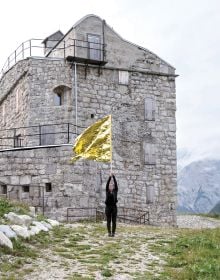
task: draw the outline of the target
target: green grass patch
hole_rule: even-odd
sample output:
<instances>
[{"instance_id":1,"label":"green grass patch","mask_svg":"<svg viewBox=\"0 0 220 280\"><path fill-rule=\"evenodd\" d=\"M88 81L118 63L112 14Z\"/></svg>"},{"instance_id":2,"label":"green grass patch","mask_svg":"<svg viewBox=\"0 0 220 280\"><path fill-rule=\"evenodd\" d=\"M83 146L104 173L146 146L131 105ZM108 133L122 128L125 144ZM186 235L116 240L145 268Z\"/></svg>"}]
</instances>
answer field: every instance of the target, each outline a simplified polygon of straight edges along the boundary
<instances>
[{"instance_id":1,"label":"green grass patch","mask_svg":"<svg viewBox=\"0 0 220 280\"><path fill-rule=\"evenodd\" d=\"M106 268L102 270L101 275L105 277L111 277L113 275L111 270L107 268Z\"/></svg>"},{"instance_id":2,"label":"green grass patch","mask_svg":"<svg viewBox=\"0 0 220 280\"><path fill-rule=\"evenodd\" d=\"M212 229L196 231L189 231L183 233L165 249L167 253L171 256L168 261L168 265L165 272L173 279L179 280L188 279L211 280L220 278L220 228L216 229Z\"/></svg>"},{"instance_id":3,"label":"green grass patch","mask_svg":"<svg viewBox=\"0 0 220 280\"><path fill-rule=\"evenodd\" d=\"M196 214L196 215L204 217L215 218L216 219L220 219L220 214L214 213L209 213L207 214Z\"/></svg>"},{"instance_id":4,"label":"green grass patch","mask_svg":"<svg viewBox=\"0 0 220 280\"><path fill-rule=\"evenodd\" d=\"M13 202L8 200L4 198L0 198L0 218L1 218L6 214L10 212L14 212L18 214L28 214L29 210L29 206L23 203L19 202Z\"/></svg>"}]
</instances>

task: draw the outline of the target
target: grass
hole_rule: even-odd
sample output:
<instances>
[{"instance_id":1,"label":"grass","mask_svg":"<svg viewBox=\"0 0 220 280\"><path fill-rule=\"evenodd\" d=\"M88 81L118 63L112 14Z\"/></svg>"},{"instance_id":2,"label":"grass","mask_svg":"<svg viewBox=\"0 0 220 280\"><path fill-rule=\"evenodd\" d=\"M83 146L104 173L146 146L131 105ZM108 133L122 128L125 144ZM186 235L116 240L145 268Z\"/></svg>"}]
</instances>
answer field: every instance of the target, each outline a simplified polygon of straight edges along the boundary
<instances>
[{"instance_id":1,"label":"grass","mask_svg":"<svg viewBox=\"0 0 220 280\"><path fill-rule=\"evenodd\" d=\"M18 214L27 214L29 212L29 208L26 204L18 202L12 202L6 199L0 198L0 218L1 218L6 214L10 212L16 212Z\"/></svg>"},{"instance_id":2,"label":"grass","mask_svg":"<svg viewBox=\"0 0 220 280\"><path fill-rule=\"evenodd\" d=\"M196 214L203 217L208 217L218 219L220 219L220 214L212 213L208 213L210 214Z\"/></svg>"},{"instance_id":3,"label":"grass","mask_svg":"<svg viewBox=\"0 0 220 280\"><path fill-rule=\"evenodd\" d=\"M188 212L186 213L182 212L178 212L177 215L184 215L188 216L186 215L193 216L198 216L211 218L220 219L220 214L218 213L188 213Z\"/></svg>"},{"instance_id":4,"label":"grass","mask_svg":"<svg viewBox=\"0 0 220 280\"><path fill-rule=\"evenodd\" d=\"M107 277L111 277L113 275L111 270L106 268L102 270L101 275Z\"/></svg>"},{"instance_id":5,"label":"grass","mask_svg":"<svg viewBox=\"0 0 220 280\"><path fill-rule=\"evenodd\" d=\"M171 243L169 247L166 248L166 252L168 253L170 257L164 274L172 278L170 279L182 280L186 279L197 280L214 280L220 279L220 228L216 229L211 229L196 231L185 231L181 233L176 240Z\"/></svg>"}]
</instances>

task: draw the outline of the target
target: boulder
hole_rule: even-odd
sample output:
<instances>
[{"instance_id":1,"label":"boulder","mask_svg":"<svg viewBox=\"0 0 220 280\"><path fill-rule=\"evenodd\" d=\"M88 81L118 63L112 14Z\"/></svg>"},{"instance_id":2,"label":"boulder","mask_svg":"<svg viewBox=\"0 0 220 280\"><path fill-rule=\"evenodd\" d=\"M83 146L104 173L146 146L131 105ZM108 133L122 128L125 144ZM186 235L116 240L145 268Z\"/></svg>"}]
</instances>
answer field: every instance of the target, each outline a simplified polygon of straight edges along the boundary
<instances>
[{"instance_id":1,"label":"boulder","mask_svg":"<svg viewBox=\"0 0 220 280\"><path fill-rule=\"evenodd\" d=\"M10 213L4 215L10 222L11 224L15 224L25 226L29 226L32 222L33 220L34 219L27 215L19 215L12 212L8 212Z\"/></svg>"},{"instance_id":2,"label":"boulder","mask_svg":"<svg viewBox=\"0 0 220 280\"><path fill-rule=\"evenodd\" d=\"M12 238L16 238L17 236L15 232L9 227L11 226L5 225L0 225L0 232L3 232L7 237L11 239Z\"/></svg>"},{"instance_id":3,"label":"boulder","mask_svg":"<svg viewBox=\"0 0 220 280\"><path fill-rule=\"evenodd\" d=\"M36 216L36 212L35 207L30 206L29 209L29 214L31 217L35 217Z\"/></svg>"},{"instance_id":4,"label":"boulder","mask_svg":"<svg viewBox=\"0 0 220 280\"><path fill-rule=\"evenodd\" d=\"M30 226L29 232L31 236L38 234L41 230L42 229L37 226Z\"/></svg>"},{"instance_id":5,"label":"boulder","mask_svg":"<svg viewBox=\"0 0 220 280\"><path fill-rule=\"evenodd\" d=\"M22 237L25 238L25 239L30 237L30 234L26 226L15 225L11 225L12 230L15 231L17 235Z\"/></svg>"},{"instance_id":6,"label":"boulder","mask_svg":"<svg viewBox=\"0 0 220 280\"><path fill-rule=\"evenodd\" d=\"M37 221L33 221L33 224L39 228L41 230L47 232L48 230L48 228L42 224L42 223Z\"/></svg>"},{"instance_id":7,"label":"boulder","mask_svg":"<svg viewBox=\"0 0 220 280\"><path fill-rule=\"evenodd\" d=\"M11 249L13 249L13 245L11 241L4 233L0 231L0 244L1 246L5 246Z\"/></svg>"},{"instance_id":8,"label":"boulder","mask_svg":"<svg viewBox=\"0 0 220 280\"><path fill-rule=\"evenodd\" d=\"M58 221L50 219L45 220L48 222L53 226L58 226L60 223Z\"/></svg>"},{"instance_id":9,"label":"boulder","mask_svg":"<svg viewBox=\"0 0 220 280\"><path fill-rule=\"evenodd\" d=\"M47 228L50 230L51 228L52 230L52 225L51 224L44 221L41 221L41 225L42 224Z\"/></svg>"}]
</instances>

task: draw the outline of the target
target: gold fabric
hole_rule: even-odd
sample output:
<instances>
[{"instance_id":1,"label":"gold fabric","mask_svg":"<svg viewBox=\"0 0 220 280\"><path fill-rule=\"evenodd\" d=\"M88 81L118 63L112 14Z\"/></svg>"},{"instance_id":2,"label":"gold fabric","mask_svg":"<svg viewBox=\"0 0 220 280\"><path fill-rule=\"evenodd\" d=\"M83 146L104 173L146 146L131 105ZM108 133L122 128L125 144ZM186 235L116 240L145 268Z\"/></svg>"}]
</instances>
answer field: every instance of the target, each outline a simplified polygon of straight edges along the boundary
<instances>
[{"instance_id":1,"label":"gold fabric","mask_svg":"<svg viewBox=\"0 0 220 280\"><path fill-rule=\"evenodd\" d=\"M72 163L79 159L83 158L103 162L110 162L112 158L111 135L111 115L109 115L100 120L93 124L85 130L82 134L77 137L73 147L73 151L75 152L75 156L71 160Z\"/></svg>"}]
</instances>

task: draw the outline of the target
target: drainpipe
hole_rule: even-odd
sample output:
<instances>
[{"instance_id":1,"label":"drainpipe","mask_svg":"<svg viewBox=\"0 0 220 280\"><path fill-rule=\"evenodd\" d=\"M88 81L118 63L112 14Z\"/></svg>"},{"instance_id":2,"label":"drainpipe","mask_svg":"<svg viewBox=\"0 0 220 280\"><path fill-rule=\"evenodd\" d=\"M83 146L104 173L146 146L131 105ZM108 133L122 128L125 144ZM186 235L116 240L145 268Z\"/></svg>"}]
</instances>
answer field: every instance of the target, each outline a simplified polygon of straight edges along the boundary
<instances>
[{"instance_id":1,"label":"drainpipe","mask_svg":"<svg viewBox=\"0 0 220 280\"><path fill-rule=\"evenodd\" d=\"M76 136L77 134L78 118L78 105L77 96L78 98L77 93L77 66L76 68L77 63L75 61L74 63L74 71L73 69L74 73L74 87L75 103L75 120Z\"/></svg>"},{"instance_id":2,"label":"drainpipe","mask_svg":"<svg viewBox=\"0 0 220 280\"><path fill-rule=\"evenodd\" d=\"M102 60L105 61L105 23L106 25L105 20L103 20L102 23L102 33L103 37L102 42L103 43L102 46L102 50L103 56Z\"/></svg>"}]
</instances>

